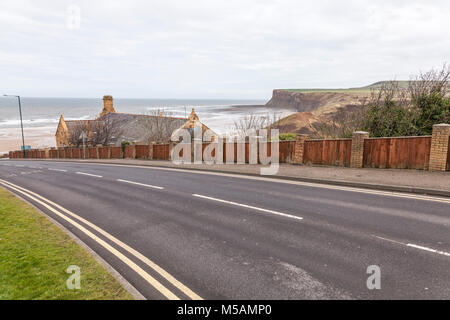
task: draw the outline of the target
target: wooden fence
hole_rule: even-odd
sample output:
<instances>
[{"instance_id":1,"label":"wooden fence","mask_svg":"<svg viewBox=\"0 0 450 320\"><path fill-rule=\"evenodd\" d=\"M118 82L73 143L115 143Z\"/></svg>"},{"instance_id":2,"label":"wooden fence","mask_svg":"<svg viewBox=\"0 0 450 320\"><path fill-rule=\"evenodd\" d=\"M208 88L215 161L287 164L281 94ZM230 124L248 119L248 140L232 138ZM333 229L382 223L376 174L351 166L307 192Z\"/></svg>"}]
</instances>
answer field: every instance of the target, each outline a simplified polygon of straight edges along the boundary
<instances>
[{"instance_id":1,"label":"wooden fence","mask_svg":"<svg viewBox=\"0 0 450 320\"><path fill-rule=\"evenodd\" d=\"M364 167L379 168L417 169L427 169L429 164L431 141L431 136L425 136L423 137L410 137L388 138L373 138L365 139L364 144L364 150L363 163Z\"/></svg>"},{"instance_id":2,"label":"wooden fence","mask_svg":"<svg viewBox=\"0 0 450 320\"><path fill-rule=\"evenodd\" d=\"M432 137L428 136L414 137L374 138L367 138L363 140L362 163L363 167L374 168L419 169L425 170L429 169ZM295 159L299 141L279 141L279 163L300 163L312 165L321 165L349 167L351 165L352 139L312 139L303 141L303 154L300 162ZM81 159L85 157L89 159L119 159L123 158L134 159L170 160L170 144L154 144L150 145L131 145L124 148L112 146L108 147L88 147L85 151L85 156L82 148L64 148L43 150L35 149L26 151L26 158L50 158ZM223 150L223 162L227 161L227 153L233 151L233 163L237 162L238 143L229 144L224 143ZM250 147L248 141L242 147L245 163L250 161ZM23 158L23 151L10 151L9 158ZM442 159L446 160L446 169L450 171L450 152ZM267 145L267 156L271 157L271 144L270 141ZM203 152L209 143L203 143ZM258 161L260 156L258 150L257 155ZM450 150L450 140L448 148Z\"/></svg>"},{"instance_id":3,"label":"wooden fence","mask_svg":"<svg viewBox=\"0 0 450 320\"><path fill-rule=\"evenodd\" d=\"M321 165L342 166L350 166L351 153L351 149L352 139L338 139L330 140L309 140L305 141L303 159L304 164L317 164Z\"/></svg>"}]
</instances>

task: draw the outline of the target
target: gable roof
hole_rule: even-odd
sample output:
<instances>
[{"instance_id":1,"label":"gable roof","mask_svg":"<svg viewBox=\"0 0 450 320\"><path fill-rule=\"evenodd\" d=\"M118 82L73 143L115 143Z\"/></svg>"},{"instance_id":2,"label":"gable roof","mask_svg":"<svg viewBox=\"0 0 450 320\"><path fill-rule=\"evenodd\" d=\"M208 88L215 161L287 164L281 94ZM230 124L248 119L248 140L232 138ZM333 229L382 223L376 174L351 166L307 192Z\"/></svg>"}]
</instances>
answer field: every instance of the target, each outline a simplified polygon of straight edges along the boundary
<instances>
[{"instance_id":1,"label":"gable roof","mask_svg":"<svg viewBox=\"0 0 450 320\"><path fill-rule=\"evenodd\" d=\"M104 96L104 107L102 112L98 118L94 120L64 120L62 113L56 134L61 130L69 134L79 129L80 125L85 126L92 131L96 122L109 122L112 128L113 143L117 143L125 140L132 142L143 142L144 140L152 141L159 141L170 140L172 133L176 132L182 129L190 129L196 127L201 127L203 132L210 129L200 121L193 108L188 118L164 116L162 115L154 115L121 113L115 112L112 103L112 96Z\"/></svg>"}]
</instances>

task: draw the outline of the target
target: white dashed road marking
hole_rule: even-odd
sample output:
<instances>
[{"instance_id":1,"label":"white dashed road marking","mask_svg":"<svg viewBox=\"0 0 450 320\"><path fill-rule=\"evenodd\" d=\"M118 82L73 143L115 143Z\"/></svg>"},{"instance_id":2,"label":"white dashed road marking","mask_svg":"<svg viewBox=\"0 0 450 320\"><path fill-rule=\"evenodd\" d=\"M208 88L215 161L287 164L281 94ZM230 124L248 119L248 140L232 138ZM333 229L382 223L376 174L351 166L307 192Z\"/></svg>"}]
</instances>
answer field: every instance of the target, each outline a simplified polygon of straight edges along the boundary
<instances>
[{"instance_id":1,"label":"white dashed road marking","mask_svg":"<svg viewBox=\"0 0 450 320\"><path fill-rule=\"evenodd\" d=\"M297 216L280 212L272 210L261 208L244 204L242 204L225 200L220 199L201 195L197 194L193 194L194 197L197 197L215 201L246 208L260 211L276 215L294 219L298 220L302 220L304 218Z\"/></svg>"},{"instance_id":2,"label":"white dashed road marking","mask_svg":"<svg viewBox=\"0 0 450 320\"><path fill-rule=\"evenodd\" d=\"M414 244L410 243L405 243L398 241L382 237L374 235L373 236L379 239L387 241L401 245L405 246L410 247L421 250L426 251L437 254L446 256L450 256L450 253L448 252L442 251L427 247Z\"/></svg>"},{"instance_id":3,"label":"white dashed road marking","mask_svg":"<svg viewBox=\"0 0 450 320\"><path fill-rule=\"evenodd\" d=\"M137 182L130 181L121 179L117 179L117 181L126 183L133 184L146 187L158 189L164 189L163 187L151 185L141 183Z\"/></svg>"},{"instance_id":4,"label":"white dashed road marking","mask_svg":"<svg viewBox=\"0 0 450 320\"><path fill-rule=\"evenodd\" d=\"M100 175L91 174L87 173L80 172L76 172L76 174L89 176L101 178L103 177Z\"/></svg>"}]
</instances>

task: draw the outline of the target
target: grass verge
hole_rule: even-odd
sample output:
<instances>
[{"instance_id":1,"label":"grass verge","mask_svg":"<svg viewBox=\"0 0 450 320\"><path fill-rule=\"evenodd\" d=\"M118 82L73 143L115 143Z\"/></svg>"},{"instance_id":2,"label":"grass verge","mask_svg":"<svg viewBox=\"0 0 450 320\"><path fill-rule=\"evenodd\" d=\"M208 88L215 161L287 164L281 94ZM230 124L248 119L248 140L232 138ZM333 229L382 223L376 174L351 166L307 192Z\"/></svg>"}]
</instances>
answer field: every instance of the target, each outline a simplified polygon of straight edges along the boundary
<instances>
[{"instance_id":1,"label":"grass verge","mask_svg":"<svg viewBox=\"0 0 450 320\"><path fill-rule=\"evenodd\" d=\"M74 300L95 299L134 299L103 266L96 261L93 257L57 226L31 206L4 189L0 187L0 299L40 299ZM66 271L70 265L76 265L80 267L81 273L81 289L68 290L66 282L70 275Z\"/></svg>"}]
</instances>

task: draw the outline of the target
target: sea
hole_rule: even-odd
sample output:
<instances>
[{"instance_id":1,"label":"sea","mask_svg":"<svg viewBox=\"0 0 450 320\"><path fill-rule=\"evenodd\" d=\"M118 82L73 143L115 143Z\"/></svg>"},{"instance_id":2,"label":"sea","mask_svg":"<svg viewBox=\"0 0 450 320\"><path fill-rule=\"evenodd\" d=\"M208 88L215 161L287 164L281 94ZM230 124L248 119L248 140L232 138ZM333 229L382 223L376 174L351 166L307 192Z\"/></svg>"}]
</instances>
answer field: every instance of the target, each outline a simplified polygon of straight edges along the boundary
<instances>
[{"instance_id":1,"label":"sea","mask_svg":"<svg viewBox=\"0 0 450 320\"><path fill-rule=\"evenodd\" d=\"M116 112L139 114L151 114L158 110L163 110L166 114L176 117L187 117L194 108L201 121L217 133L226 133L232 131L236 121L250 114L264 114L273 113L274 111L264 106L267 100L233 100L211 99L122 99L118 98L113 100ZM83 119L95 119L103 108L103 98L51 98L21 97L23 123L26 133L29 132L38 137L42 131L50 140L56 130L61 113L66 120ZM0 139L20 138L20 118L17 98L11 97L0 97ZM277 110L277 113L289 114L289 110Z\"/></svg>"}]
</instances>

